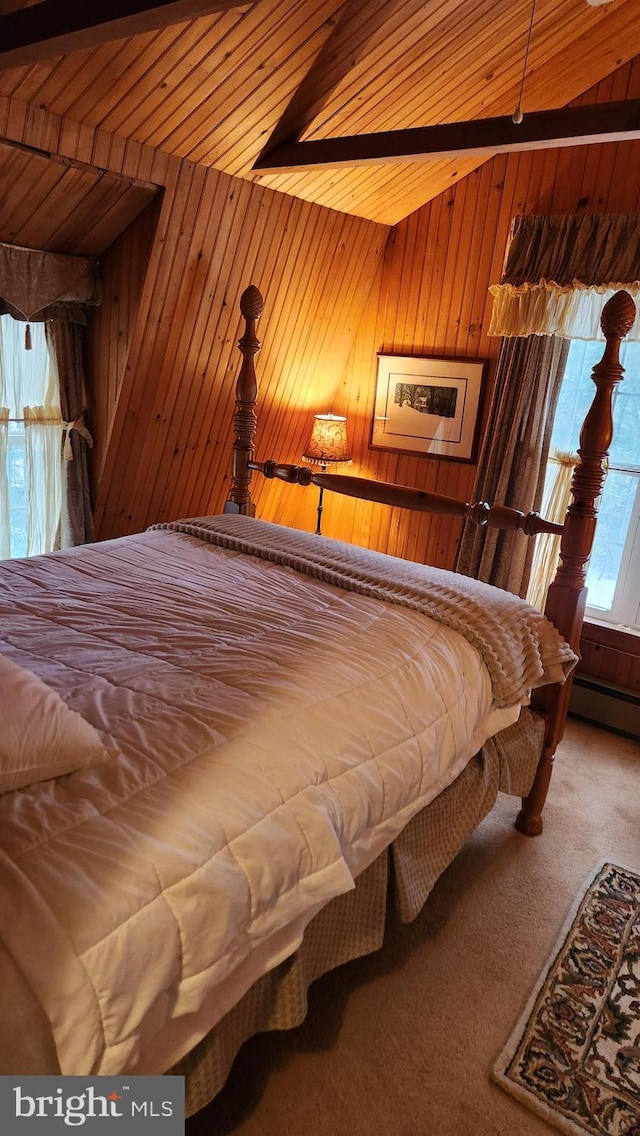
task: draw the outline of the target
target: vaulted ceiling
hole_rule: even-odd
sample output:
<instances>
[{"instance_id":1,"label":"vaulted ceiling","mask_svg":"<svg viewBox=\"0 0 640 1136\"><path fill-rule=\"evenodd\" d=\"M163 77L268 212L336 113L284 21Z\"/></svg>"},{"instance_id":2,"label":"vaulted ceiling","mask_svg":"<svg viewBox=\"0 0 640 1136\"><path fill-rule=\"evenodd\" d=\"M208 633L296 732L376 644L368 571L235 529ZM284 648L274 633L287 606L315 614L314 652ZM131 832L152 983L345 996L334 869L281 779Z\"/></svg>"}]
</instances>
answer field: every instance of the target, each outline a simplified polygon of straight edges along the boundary
<instances>
[{"instance_id":1,"label":"vaulted ceiling","mask_svg":"<svg viewBox=\"0 0 640 1136\"><path fill-rule=\"evenodd\" d=\"M252 168L265 148L288 139L321 139L511 115L519 99L525 51L532 12L534 17L522 103L525 116L565 106L640 53L640 15L638 0L615 0L602 7L583 0L490 0L258 0L242 4L219 3L211 14L42 59L30 65L14 66L0 70L0 93L218 169L342 211L391 225L440 193L486 159L483 154L309 170L290 168L266 173ZM0 0L0 14L28 6L17 0ZM625 100L627 92L613 77L611 100Z\"/></svg>"}]
</instances>

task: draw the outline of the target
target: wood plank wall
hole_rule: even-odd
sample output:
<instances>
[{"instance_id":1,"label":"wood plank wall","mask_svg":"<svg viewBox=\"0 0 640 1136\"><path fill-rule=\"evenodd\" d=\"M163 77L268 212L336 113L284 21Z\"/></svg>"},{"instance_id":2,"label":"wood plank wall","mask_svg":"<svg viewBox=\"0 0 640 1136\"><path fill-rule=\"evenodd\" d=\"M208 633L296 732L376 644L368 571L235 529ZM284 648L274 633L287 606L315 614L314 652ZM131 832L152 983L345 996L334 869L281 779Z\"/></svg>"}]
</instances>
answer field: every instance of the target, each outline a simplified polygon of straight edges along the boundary
<instances>
[{"instance_id":1,"label":"wood plank wall","mask_svg":"<svg viewBox=\"0 0 640 1136\"><path fill-rule=\"evenodd\" d=\"M586 622L580 643L581 659L576 672L597 679L602 679L617 686L631 691L640 697L640 636L603 625Z\"/></svg>"},{"instance_id":2,"label":"wood plank wall","mask_svg":"<svg viewBox=\"0 0 640 1136\"><path fill-rule=\"evenodd\" d=\"M87 376L88 405L86 419L94 439L90 468L94 500L103 469L113 418L126 368L143 285L160 214L161 195L152 201L98 259L104 299L103 303L90 313L90 333L87 339L85 364Z\"/></svg>"},{"instance_id":3,"label":"wood plank wall","mask_svg":"<svg viewBox=\"0 0 640 1136\"><path fill-rule=\"evenodd\" d=\"M238 301L248 283L257 283L268 299L268 314L260 363L260 434L263 450L301 454L315 412L330 409L359 323L379 280L388 227L305 202L56 116L6 98L0 100L0 135L165 187L143 283L140 264L149 234L141 221L122 237L106 258L106 302L93 327L88 372L96 456L96 529L101 538L138 530L158 520L221 510L226 495L230 464L230 428L239 355L236 344L241 325ZM259 510L266 518L280 515L279 487L264 481L255 494Z\"/></svg>"},{"instance_id":4,"label":"wood plank wall","mask_svg":"<svg viewBox=\"0 0 640 1136\"><path fill-rule=\"evenodd\" d=\"M260 436L263 449L284 449L294 445L301 453L314 411L326 409L345 366L356 325L379 272L387 230L375 224L309 204L187 162L179 162L175 183L167 186L143 292L98 493L97 520L101 536L137 530L154 521L221 510L226 495L230 455L229 440L239 356L236 345L240 325L238 299L247 283L256 283L267 297L269 314L260 361ZM259 485L255 500L262 515L273 516L271 484Z\"/></svg>"},{"instance_id":5,"label":"wood plank wall","mask_svg":"<svg viewBox=\"0 0 640 1136\"><path fill-rule=\"evenodd\" d=\"M468 499L472 496L476 469L468 464L368 450L375 383L376 352L462 356L490 359L489 395L494 376L499 341L486 335L490 314L489 285L499 280L511 219L517 213L636 212L640 209L640 183L631 170L640 168L640 141L496 156L394 228L386 251L379 305L367 308L336 402L337 410L347 415L356 472L379 479L412 485ZM461 522L410 514L326 494L323 528L328 535L452 568L461 528ZM583 103L640 97L640 60L633 62L583 96ZM302 524L302 506L296 504L289 515L290 522Z\"/></svg>"}]
</instances>

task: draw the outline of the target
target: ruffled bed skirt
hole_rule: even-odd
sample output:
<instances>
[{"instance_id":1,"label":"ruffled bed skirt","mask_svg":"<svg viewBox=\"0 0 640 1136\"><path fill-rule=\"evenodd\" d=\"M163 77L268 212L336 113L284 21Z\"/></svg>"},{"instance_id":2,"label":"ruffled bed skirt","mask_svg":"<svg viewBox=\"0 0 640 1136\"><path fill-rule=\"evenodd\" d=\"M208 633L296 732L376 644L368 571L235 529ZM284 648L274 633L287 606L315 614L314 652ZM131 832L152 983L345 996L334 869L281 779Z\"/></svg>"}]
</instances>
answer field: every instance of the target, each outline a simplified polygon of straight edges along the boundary
<instances>
[{"instance_id":1,"label":"ruffled bed skirt","mask_svg":"<svg viewBox=\"0 0 640 1136\"><path fill-rule=\"evenodd\" d=\"M491 738L450 787L411 821L394 843L357 878L355 890L335 898L318 913L306 929L303 942L296 953L260 979L204 1039L169 1072L186 1076L186 1111L189 1116L206 1106L224 1085L234 1059L245 1040L260 1032L293 1028L301 1024L307 1013L307 989L313 981L337 966L377 950L384 941L388 891L391 887L396 914L404 923L415 919L440 875L447 868L481 820L492 809L499 791L525 797L531 788L541 748L544 725L542 719L525 708L518 722Z\"/></svg>"}]
</instances>

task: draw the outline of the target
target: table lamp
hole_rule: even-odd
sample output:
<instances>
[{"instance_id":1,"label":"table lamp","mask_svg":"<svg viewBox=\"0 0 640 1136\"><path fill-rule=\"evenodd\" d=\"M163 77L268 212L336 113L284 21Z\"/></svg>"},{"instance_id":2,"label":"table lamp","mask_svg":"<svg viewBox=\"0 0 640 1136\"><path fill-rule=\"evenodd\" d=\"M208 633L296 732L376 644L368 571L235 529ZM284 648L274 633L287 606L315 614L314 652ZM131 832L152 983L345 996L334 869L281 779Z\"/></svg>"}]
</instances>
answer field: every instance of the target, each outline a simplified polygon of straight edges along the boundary
<instances>
[{"instance_id":1,"label":"table lamp","mask_svg":"<svg viewBox=\"0 0 640 1136\"><path fill-rule=\"evenodd\" d=\"M302 457L303 461L319 465L322 472L326 471L329 465L341 463L351 463L351 457L348 450L346 427L347 418L329 413L315 415L312 431L308 442ZM321 522L323 507L323 489L321 486L318 501L316 535L321 535Z\"/></svg>"}]
</instances>

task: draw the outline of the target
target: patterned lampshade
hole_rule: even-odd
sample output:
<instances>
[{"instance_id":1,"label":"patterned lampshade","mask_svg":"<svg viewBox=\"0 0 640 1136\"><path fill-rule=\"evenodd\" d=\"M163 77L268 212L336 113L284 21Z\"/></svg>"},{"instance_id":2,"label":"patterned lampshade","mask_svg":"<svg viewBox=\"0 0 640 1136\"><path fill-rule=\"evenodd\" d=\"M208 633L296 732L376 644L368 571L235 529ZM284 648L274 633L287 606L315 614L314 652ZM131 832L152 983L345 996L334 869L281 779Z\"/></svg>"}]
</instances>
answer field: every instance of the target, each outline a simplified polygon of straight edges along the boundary
<instances>
[{"instance_id":1,"label":"patterned lampshade","mask_svg":"<svg viewBox=\"0 0 640 1136\"><path fill-rule=\"evenodd\" d=\"M328 413L315 415L312 433L302 456L304 461L325 465L351 461L348 447L345 417Z\"/></svg>"}]
</instances>

